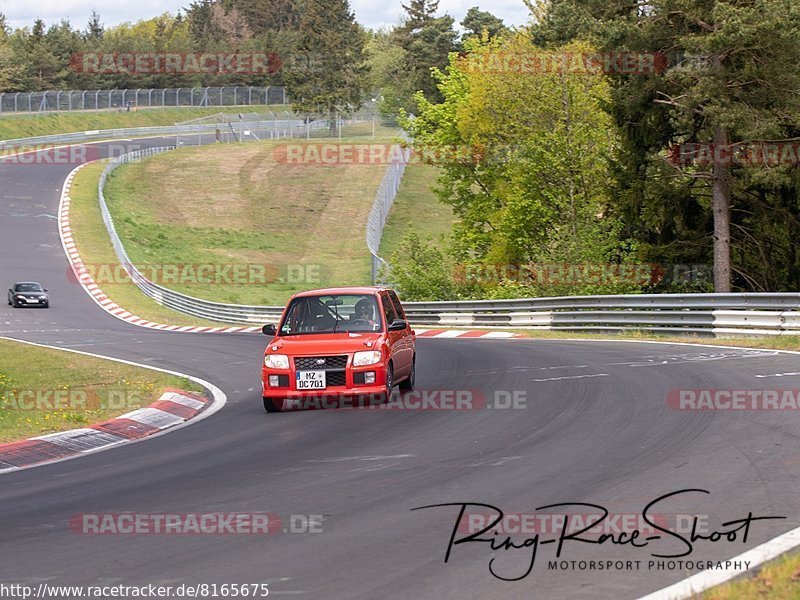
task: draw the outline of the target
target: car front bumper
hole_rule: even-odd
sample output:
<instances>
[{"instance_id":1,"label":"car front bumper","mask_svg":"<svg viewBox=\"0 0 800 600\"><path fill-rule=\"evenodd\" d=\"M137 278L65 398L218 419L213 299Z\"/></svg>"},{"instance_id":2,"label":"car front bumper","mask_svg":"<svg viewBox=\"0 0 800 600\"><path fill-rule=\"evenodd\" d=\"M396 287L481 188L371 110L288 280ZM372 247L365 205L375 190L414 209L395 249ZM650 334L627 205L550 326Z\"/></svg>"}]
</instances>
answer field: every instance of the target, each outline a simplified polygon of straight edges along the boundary
<instances>
[{"instance_id":1,"label":"car front bumper","mask_svg":"<svg viewBox=\"0 0 800 600\"><path fill-rule=\"evenodd\" d=\"M49 302L49 298L39 298L35 299L27 298L23 297L21 298L14 296L13 301L20 305L39 306L46 306Z\"/></svg>"},{"instance_id":2,"label":"car front bumper","mask_svg":"<svg viewBox=\"0 0 800 600\"><path fill-rule=\"evenodd\" d=\"M379 399L386 391L386 366L379 363L372 365L354 368L349 365L345 370L345 385L337 385L329 386L323 389L301 390L296 389L296 369L293 367L289 369L275 369L262 367L262 396L276 399L299 399L316 400L321 404L330 400L346 398L352 400L361 397L365 400ZM366 373L371 371L375 373L375 382L371 384L355 384L356 373ZM286 385L270 386L269 381L269 375L279 376Z\"/></svg>"}]
</instances>

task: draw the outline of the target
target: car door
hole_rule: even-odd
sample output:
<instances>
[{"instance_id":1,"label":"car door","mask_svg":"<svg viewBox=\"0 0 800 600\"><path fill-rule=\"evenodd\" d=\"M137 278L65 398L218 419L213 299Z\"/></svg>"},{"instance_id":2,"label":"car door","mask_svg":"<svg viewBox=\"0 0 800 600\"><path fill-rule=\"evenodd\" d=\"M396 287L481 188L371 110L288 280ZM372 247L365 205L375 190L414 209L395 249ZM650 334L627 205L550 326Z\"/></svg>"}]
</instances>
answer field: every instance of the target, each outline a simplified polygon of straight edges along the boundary
<instances>
[{"instance_id":1,"label":"car door","mask_svg":"<svg viewBox=\"0 0 800 600\"><path fill-rule=\"evenodd\" d=\"M396 380L407 375L410 367L407 361L404 351L404 331L389 331L388 329L392 322L398 318L392 302L387 293L383 291L380 295L380 301L387 330L387 339L391 357L394 368L394 376Z\"/></svg>"},{"instance_id":2,"label":"car door","mask_svg":"<svg viewBox=\"0 0 800 600\"><path fill-rule=\"evenodd\" d=\"M410 371L414 358L414 350L415 336L409 323L403 332L403 351L406 362ZM393 304L398 319L407 320L404 310L396 294L393 290L389 290L388 294Z\"/></svg>"}]
</instances>

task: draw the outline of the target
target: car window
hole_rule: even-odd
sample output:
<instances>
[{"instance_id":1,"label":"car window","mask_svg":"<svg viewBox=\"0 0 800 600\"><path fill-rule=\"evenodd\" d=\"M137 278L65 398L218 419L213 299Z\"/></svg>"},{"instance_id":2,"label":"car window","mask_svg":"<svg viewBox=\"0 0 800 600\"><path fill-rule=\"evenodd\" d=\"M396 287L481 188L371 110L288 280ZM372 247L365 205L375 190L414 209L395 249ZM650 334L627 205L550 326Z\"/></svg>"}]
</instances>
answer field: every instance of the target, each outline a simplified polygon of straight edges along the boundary
<instances>
[{"instance_id":1,"label":"car window","mask_svg":"<svg viewBox=\"0 0 800 600\"><path fill-rule=\"evenodd\" d=\"M19 284L15 286L15 292L39 292L43 291L42 287L39 284L25 283L23 284Z\"/></svg>"},{"instance_id":2,"label":"car window","mask_svg":"<svg viewBox=\"0 0 800 600\"><path fill-rule=\"evenodd\" d=\"M388 291L390 297L396 313L400 319L406 319L405 314L401 304L395 292L393 291Z\"/></svg>"},{"instance_id":3,"label":"car window","mask_svg":"<svg viewBox=\"0 0 800 600\"><path fill-rule=\"evenodd\" d=\"M280 335L349 332L372 332L381 330L381 321L375 297L370 294L342 294L298 297L292 300L286 312L286 316L280 327Z\"/></svg>"},{"instance_id":4,"label":"car window","mask_svg":"<svg viewBox=\"0 0 800 600\"><path fill-rule=\"evenodd\" d=\"M385 294L381 294L384 315L387 327L397 318L393 305L387 294L383 293Z\"/></svg>"}]
</instances>

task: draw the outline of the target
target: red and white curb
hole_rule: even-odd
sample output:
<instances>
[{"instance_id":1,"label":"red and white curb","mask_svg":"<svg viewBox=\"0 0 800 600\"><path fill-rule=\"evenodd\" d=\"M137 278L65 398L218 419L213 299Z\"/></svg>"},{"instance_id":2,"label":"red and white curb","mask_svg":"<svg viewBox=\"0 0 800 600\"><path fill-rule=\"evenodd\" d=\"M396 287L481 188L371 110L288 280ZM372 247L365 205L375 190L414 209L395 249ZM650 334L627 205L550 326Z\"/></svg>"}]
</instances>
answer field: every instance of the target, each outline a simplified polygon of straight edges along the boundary
<instances>
[{"instance_id":1,"label":"red and white curb","mask_svg":"<svg viewBox=\"0 0 800 600\"><path fill-rule=\"evenodd\" d=\"M442 338L457 338L461 339L468 338L487 338L504 339L526 337L520 334L510 332L496 331L468 330L446 329L424 329L413 327L417 337Z\"/></svg>"},{"instance_id":2,"label":"red and white curb","mask_svg":"<svg viewBox=\"0 0 800 600\"><path fill-rule=\"evenodd\" d=\"M40 436L21 441L0 444L0 473L36 466L110 448L122 444L147 437L184 423L199 415L211 404L210 400L199 394L176 390L168 390L154 404L88 427Z\"/></svg>"},{"instance_id":3,"label":"red and white curb","mask_svg":"<svg viewBox=\"0 0 800 600\"><path fill-rule=\"evenodd\" d=\"M101 308L115 317L134 325L164 331L194 333L261 333L261 326L219 326L215 327L193 326L179 326L157 323L136 316L114 302L104 293L88 272L80 256L73 238L69 220L69 214L71 199L69 193L76 173L88 163L84 163L75 168L66 178L62 191L58 211L59 231L63 247L76 279ZM419 337L452 338L514 338L523 336L509 332L493 331L442 329L414 329Z\"/></svg>"},{"instance_id":4,"label":"red and white curb","mask_svg":"<svg viewBox=\"0 0 800 600\"><path fill-rule=\"evenodd\" d=\"M20 441L0 444L0 474L71 459L106 450L125 444L134 443L169 433L196 423L211 416L223 408L227 401L226 395L214 384L194 376L158 367L73 349L32 342L4 336L0 338L27 345L51 349L110 361L184 378L205 388L206 395L174 389L165 391L157 401L149 406L91 426L32 438Z\"/></svg>"}]
</instances>

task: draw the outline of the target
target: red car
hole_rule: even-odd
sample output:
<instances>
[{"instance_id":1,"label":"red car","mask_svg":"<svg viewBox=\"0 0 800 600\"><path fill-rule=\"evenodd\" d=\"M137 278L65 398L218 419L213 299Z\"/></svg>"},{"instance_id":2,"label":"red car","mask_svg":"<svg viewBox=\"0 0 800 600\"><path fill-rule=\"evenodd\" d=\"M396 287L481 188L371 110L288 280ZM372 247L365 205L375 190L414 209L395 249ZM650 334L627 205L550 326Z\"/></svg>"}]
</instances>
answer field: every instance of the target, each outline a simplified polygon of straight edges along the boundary
<instances>
[{"instance_id":1,"label":"red car","mask_svg":"<svg viewBox=\"0 0 800 600\"><path fill-rule=\"evenodd\" d=\"M415 374L415 334L406 319L402 306L394 290L381 287L345 287L309 291L296 294L289 300L277 327L272 324L263 326L263 334L273 337L266 348L262 371L263 404L266 412L277 412L289 406L301 407L306 406L325 407L332 398L388 398L395 384L405 391L413 389Z\"/></svg>"}]
</instances>

